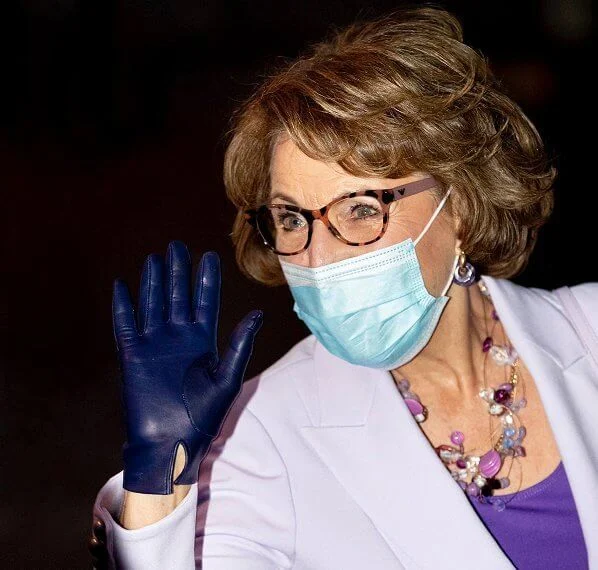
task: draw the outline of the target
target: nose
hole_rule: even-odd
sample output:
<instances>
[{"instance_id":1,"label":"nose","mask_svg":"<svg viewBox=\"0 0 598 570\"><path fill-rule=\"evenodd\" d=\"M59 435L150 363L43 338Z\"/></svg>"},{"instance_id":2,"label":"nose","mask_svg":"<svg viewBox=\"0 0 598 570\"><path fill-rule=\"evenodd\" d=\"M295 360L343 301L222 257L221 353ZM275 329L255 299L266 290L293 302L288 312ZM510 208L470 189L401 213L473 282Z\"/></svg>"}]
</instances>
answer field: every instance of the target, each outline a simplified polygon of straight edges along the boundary
<instances>
[{"instance_id":1,"label":"nose","mask_svg":"<svg viewBox=\"0 0 598 570\"><path fill-rule=\"evenodd\" d=\"M301 254L301 259L294 260L295 263L312 268L323 266L346 258L351 256L352 252L347 251L350 247L338 240L325 225L321 220L314 220L312 228L312 234L310 244L307 250Z\"/></svg>"}]
</instances>

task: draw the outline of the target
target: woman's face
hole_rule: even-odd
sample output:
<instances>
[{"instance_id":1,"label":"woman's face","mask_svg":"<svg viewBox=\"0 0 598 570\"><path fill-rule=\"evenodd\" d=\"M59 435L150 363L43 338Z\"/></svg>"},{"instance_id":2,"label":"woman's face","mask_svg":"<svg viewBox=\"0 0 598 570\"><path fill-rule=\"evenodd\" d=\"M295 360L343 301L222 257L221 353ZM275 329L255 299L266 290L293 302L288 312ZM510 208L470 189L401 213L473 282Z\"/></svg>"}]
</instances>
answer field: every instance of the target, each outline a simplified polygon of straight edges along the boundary
<instances>
[{"instance_id":1,"label":"woman's face","mask_svg":"<svg viewBox=\"0 0 598 570\"><path fill-rule=\"evenodd\" d=\"M275 146L271 163L271 199L279 203L294 204L307 209L315 209L324 206L340 195L359 190L391 188L426 177L425 173L419 172L400 178L360 178L346 173L337 164L313 160L299 150L291 140L285 139ZM336 262L395 244L409 238L416 240L433 214L438 202L429 189L391 204L389 222L386 232L380 240L365 246L350 246L337 239L320 220L314 220L311 242L307 250L292 256L285 256L284 261L313 268ZM434 296L440 295L450 275L455 256L456 234L454 220L444 207L415 248L427 289Z\"/></svg>"}]
</instances>

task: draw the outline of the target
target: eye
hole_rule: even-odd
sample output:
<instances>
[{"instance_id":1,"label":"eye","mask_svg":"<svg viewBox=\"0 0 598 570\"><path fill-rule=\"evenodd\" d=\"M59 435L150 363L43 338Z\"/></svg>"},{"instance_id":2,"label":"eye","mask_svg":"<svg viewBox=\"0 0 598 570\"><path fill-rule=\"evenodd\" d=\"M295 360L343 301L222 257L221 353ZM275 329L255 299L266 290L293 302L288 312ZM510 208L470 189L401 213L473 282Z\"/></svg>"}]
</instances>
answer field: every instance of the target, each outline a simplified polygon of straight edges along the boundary
<instances>
[{"instance_id":1,"label":"eye","mask_svg":"<svg viewBox=\"0 0 598 570\"><path fill-rule=\"evenodd\" d=\"M281 227L285 231L295 231L300 230L307 226L307 222L304 217L296 213L288 212L280 213L277 217L277 227Z\"/></svg>"},{"instance_id":2,"label":"eye","mask_svg":"<svg viewBox=\"0 0 598 570\"><path fill-rule=\"evenodd\" d=\"M380 214L380 210L374 206L369 204L354 204L351 208L351 217L354 219L365 219L370 218L374 216L378 216Z\"/></svg>"}]
</instances>

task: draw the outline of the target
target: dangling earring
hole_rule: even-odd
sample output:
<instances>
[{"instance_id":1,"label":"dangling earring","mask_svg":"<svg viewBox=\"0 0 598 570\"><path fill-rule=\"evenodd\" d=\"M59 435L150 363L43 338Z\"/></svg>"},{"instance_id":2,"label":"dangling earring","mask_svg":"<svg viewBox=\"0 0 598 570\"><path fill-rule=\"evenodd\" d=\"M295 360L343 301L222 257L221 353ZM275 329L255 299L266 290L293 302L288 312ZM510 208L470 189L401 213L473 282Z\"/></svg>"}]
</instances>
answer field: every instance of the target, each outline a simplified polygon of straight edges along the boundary
<instances>
[{"instance_id":1,"label":"dangling earring","mask_svg":"<svg viewBox=\"0 0 598 570\"><path fill-rule=\"evenodd\" d=\"M476 275L475 269L471 263L467 262L465 253L460 248L458 251L458 263L456 268L455 268L453 280L457 285L468 287L472 285L475 281Z\"/></svg>"}]
</instances>

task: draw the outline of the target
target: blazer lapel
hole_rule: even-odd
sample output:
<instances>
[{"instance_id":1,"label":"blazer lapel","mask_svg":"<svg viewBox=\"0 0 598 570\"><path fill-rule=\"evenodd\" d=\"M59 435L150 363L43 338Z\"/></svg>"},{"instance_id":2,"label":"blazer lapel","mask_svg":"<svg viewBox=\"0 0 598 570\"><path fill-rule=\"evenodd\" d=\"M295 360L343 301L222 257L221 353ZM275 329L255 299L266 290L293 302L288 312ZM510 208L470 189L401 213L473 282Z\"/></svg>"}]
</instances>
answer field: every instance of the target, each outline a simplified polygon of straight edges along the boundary
<instances>
[{"instance_id":1,"label":"blazer lapel","mask_svg":"<svg viewBox=\"0 0 598 570\"><path fill-rule=\"evenodd\" d=\"M575 500L589 556L590 568L598 568L598 470L598 411L598 371L560 305L551 293L538 289L528 289L506 281L484 277L485 281L507 333L534 378L555 437ZM526 319L520 319L519 315L525 315Z\"/></svg>"},{"instance_id":2,"label":"blazer lapel","mask_svg":"<svg viewBox=\"0 0 598 570\"><path fill-rule=\"evenodd\" d=\"M316 376L302 390L312 424L302 427L305 437L334 475L359 505L402 563L397 568L466 568L504 569L513 567L481 522L465 495L452 479L412 417L397 389L390 373L352 365L328 353L320 344L316 343L314 358ZM314 391L318 396L317 400L313 398Z\"/></svg>"}]
</instances>

